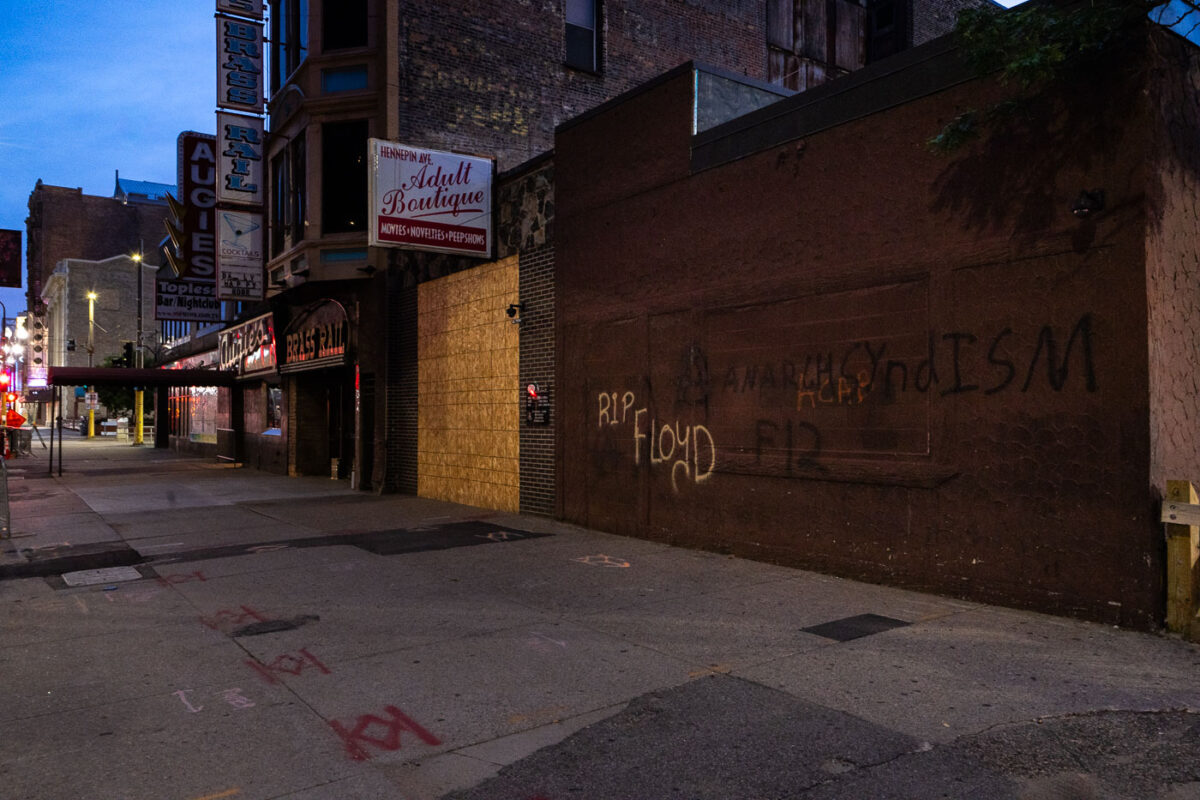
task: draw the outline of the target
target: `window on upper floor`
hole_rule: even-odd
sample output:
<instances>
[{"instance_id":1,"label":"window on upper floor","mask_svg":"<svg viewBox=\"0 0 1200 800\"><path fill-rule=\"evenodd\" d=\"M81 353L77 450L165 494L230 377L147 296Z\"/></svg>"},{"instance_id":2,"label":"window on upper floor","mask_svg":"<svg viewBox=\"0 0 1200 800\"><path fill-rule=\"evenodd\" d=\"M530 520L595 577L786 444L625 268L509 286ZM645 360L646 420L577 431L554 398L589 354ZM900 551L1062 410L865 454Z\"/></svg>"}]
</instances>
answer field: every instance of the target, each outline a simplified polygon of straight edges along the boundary
<instances>
[{"instance_id":1,"label":"window on upper floor","mask_svg":"<svg viewBox=\"0 0 1200 800\"><path fill-rule=\"evenodd\" d=\"M306 237L306 177L307 163L305 137L303 132L289 142L288 146L271 161L271 198L270 202L271 224L271 255L275 257Z\"/></svg>"},{"instance_id":2,"label":"window on upper floor","mask_svg":"<svg viewBox=\"0 0 1200 800\"><path fill-rule=\"evenodd\" d=\"M322 49L326 52L334 50L364 47L368 45L368 27L367 0L325 0L323 7L322 22Z\"/></svg>"},{"instance_id":3,"label":"window on upper floor","mask_svg":"<svg viewBox=\"0 0 1200 800\"><path fill-rule=\"evenodd\" d=\"M322 234L354 232L366 232L368 184L367 159L368 124L366 120L344 121L322 125L321 182Z\"/></svg>"},{"instance_id":4,"label":"window on upper floor","mask_svg":"<svg viewBox=\"0 0 1200 800\"><path fill-rule=\"evenodd\" d=\"M874 0L866 6L867 25L866 36L866 61L871 63L898 53L909 48L912 44L909 30L910 0Z\"/></svg>"},{"instance_id":5,"label":"window on upper floor","mask_svg":"<svg viewBox=\"0 0 1200 800\"><path fill-rule=\"evenodd\" d=\"M565 49L567 65L574 68L598 73L600 69L599 55L600 35L600 0L566 0Z\"/></svg>"},{"instance_id":6,"label":"window on upper floor","mask_svg":"<svg viewBox=\"0 0 1200 800\"><path fill-rule=\"evenodd\" d=\"M304 61L307 55L308 45L309 0L270 0L271 57L271 86L273 91L282 86L292 74Z\"/></svg>"}]
</instances>

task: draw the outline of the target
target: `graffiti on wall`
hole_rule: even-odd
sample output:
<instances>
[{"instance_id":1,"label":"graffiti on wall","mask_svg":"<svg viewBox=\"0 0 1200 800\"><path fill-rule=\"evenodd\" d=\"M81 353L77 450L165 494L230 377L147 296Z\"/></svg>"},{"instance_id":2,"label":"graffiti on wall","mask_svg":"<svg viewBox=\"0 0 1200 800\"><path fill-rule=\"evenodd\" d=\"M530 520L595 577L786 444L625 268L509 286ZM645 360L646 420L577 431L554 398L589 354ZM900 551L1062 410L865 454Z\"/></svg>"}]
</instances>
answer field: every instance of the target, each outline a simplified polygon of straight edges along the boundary
<instances>
[{"instance_id":1,"label":"graffiti on wall","mask_svg":"<svg viewBox=\"0 0 1200 800\"><path fill-rule=\"evenodd\" d=\"M1050 324L1042 326L1031 348L1014 354L1014 328L1008 327L981 337L971 332L930 333L920 353L896 352L896 345L888 341L856 340L838 351L829 350L777 361L731 365L726 368L721 391L734 394L761 393L780 388L795 394L795 409L863 405L872 394L881 395L884 402L894 402L904 393L934 393L943 397L980 391L987 396L1017 387L1022 393L1044 385L1059 393L1070 384L1072 363L1078 364L1083 387L1089 392L1097 392L1092 316L1084 313L1065 337Z\"/></svg>"},{"instance_id":2,"label":"graffiti on wall","mask_svg":"<svg viewBox=\"0 0 1200 800\"><path fill-rule=\"evenodd\" d=\"M660 375L673 390L675 405L669 416L652 403L640 402L635 391L597 392L593 411L596 428L612 434L595 441L591 455L597 470L606 471L631 461L634 468L666 473L676 495L685 484L706 484L718 469L718 449L712 430L717 430L726 448L727 467L761 469L778 476L827 472L822 457L874 454L917 454L929 452L931 401L1040 391L1098 393L1094 316L1086 312L1066 325L1045 324L1018 331L1011 325L983 331L915 332L884 337L844 339L837 346L765 347L753 339L725 344L712 354L697 344L687 345L672 374ZM829 329L814 340L837 341L837 331Z\"/></svg>"},{"instance_id":3,"label":"graffiti on wall","mask_svg":"<svg viewBox=\"0 0 1200 800\"><path fill-rule=\"evenodd\" d=\"M769 454L775 464L782 459L784 475L797 470L823 470L818 457L827 452L922 452L928 443L926 405L905 402L905 398L955 398L973 394L984 397L1008 391L1028 392L1045 388L1057 393L1073 389L1093 394L1098 391L1092 316L1084 313L1070 328L1041 325L1036 336L1018 337L1011 326L983 335L960 331L927 334L917 346L911 337L899 343L885 339L854 341L837 350L808 354L796 359L727 367L723 389L777 411L776 415L759 413L749 433L756 466ZM748 391L757 391L757 397L747 397Z\"/></svg>"},{"instance_id":4,"label":"graffiti on wall","mask_svg":"<svg viewBox=\"0 0 1200 800\"><path fill-rule=\"evenodd\" d=\"M684 424L677 418L674 423L658 421L646 407L638 407L635 392L602 392L598 394L598 428L628 428L635 467L647 465L652 469L661 469L669 473L672 490L678 494L680 482L698 484L708 481L716 467L716 447L712 436L707 427L701 424Z\"/></svg>"}]
</instances>

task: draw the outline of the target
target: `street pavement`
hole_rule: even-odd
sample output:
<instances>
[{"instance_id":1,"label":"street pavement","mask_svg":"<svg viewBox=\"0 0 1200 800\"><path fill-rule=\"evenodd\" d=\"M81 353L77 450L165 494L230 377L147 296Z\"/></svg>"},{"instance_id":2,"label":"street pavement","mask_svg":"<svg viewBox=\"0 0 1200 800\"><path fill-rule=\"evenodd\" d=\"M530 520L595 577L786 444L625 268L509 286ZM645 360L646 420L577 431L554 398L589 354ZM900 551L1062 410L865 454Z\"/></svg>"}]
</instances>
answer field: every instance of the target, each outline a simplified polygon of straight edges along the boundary
<instances>
[{"instance_id":1,"label":"street pavement","mask_svg":"<svg viewBox=\"0 0 1200 800\"><path fill-rule=\"evenodd\" d=\"M13 537L0 543L0 798L7 800L268 800L434 800L764 800L776 798L963 798L1200 800L1200 648L1179 639L910 592L586 530L550 520L404 496L352 492L345 481L277 476L107 439L90 441L67 433L61 478L35 439L34 456L7 461Z\"/></svg>"}]
</instances>

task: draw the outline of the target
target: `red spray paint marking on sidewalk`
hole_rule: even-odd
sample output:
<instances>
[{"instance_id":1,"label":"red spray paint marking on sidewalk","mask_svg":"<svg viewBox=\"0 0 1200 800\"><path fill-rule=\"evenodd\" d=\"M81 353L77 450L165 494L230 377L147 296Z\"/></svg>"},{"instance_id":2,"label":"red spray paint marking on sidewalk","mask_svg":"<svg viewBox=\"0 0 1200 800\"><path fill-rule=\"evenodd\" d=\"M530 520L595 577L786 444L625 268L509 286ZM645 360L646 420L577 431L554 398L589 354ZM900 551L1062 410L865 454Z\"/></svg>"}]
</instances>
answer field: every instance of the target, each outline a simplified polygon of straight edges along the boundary
<instances>
[{"instance_id":1,"label":"red spray paint marking on sidewalk","mask_svg":"<svg viewBox=\"0 0 1200 800\"><path fill-rule=\"evenodd\" d=\"M330 725L343 740L348 754L352 760L361 761L369 759L371 755L364 746L369 744L386 751L394 751L402 748L401 731L410 731L427 744L436 746L442 743L439 739L407 716L400 709L389 705L383 710L390 720L371 714L358 717L351 729L337 721L330 721ZM367 732L375 725L384 727L381 736L371 735Z\"/></svg>"},{"instance_id":2,"label":"red spray paint marking on sidewalk","mask_svg":"<svg viewBox=\"0 0 1200 800\"><path fill-rule=\"evenodd\" d=\"M276 684L280 681L275 675L285 673L298 677L306 667L313 667L322 674L331 674L331 670L306 649L299 649L298 655L286 654L279 656L269 664L265 664L252 660L245 660L245 664L256 670L265 681L271 684Z\"/></svg>"}]
</instances>

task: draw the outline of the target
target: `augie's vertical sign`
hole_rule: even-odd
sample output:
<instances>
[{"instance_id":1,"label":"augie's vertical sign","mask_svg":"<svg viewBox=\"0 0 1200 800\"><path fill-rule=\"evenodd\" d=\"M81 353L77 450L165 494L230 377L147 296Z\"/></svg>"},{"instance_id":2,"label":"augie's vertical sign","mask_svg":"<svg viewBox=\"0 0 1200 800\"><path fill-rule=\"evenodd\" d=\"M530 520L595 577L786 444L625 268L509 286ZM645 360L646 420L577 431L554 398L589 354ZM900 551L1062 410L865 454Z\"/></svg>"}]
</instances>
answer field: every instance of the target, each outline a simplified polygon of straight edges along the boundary
<instances>
[{"instance_id":1,"label":"augie's vertical sign","mask_svg":"<svg viewBox=\"0 0 1200 800\"><path fill-rule=\"evenodd\" d=\"M156 281L156 319L204 323L220 321L220 304L215 293L214 229L216 157L214 136L187 131L178 137L178 184L182 201L178 227L167 225L177 257L170 257L173 269L160 269Z\"/></svg>"}]
</instances>

